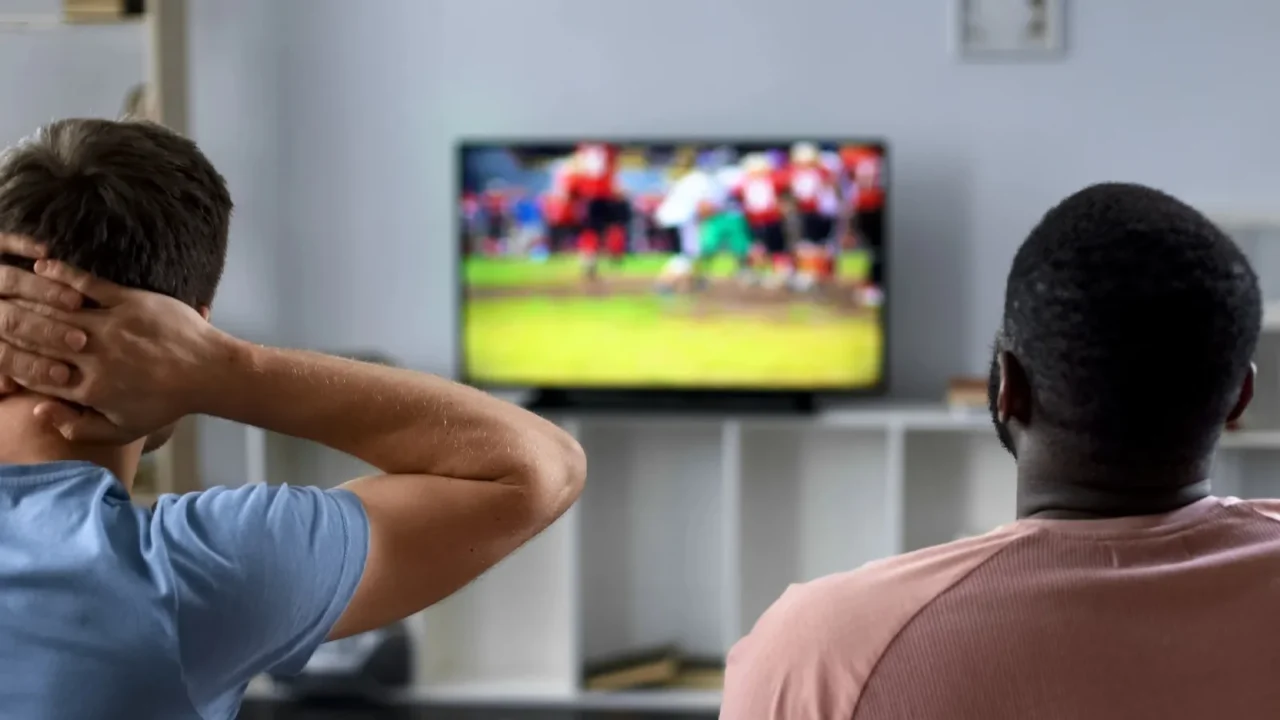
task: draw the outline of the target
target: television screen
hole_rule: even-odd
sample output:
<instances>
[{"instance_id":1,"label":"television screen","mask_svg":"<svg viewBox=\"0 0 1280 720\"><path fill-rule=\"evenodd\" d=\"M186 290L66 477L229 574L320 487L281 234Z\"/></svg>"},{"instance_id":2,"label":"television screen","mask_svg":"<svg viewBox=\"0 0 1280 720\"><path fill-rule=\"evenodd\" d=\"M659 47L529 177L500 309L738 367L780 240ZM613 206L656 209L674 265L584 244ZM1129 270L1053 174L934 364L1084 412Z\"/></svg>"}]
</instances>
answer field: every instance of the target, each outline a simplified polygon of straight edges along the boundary
<instances>
[{"instance_id":1,"label":"television screen","mask_svg":"<svg viewBox=\"0 0 1280 720\"><path fill-rule=\"evenodd\" d=\"M772 143L658 143L464 144L459 152L463 375L474 384L551 389L785 391L850 391L879 389L884 377L885 148L881 143L813 141Z\"/></svg>"}]
</instances>

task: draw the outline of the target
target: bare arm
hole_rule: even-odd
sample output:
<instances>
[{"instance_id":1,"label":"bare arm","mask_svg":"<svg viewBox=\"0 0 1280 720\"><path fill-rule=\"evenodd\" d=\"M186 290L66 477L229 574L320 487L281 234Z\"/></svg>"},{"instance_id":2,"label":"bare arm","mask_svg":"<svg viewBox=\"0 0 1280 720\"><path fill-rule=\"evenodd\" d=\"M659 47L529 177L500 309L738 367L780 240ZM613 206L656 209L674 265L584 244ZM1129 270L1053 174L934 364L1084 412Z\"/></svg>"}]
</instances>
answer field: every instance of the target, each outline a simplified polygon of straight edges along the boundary
<instances>
[{"instance_id":1,"label":"bare arm","mask_svg":"<svg viewBox=\"0 0 1280 720\"><path fill-rule=\"evenodd\" d=\"M360 458L389 474L355 480L343 486L360 497L370 520L370 548L361 585L330 636L334 639L372 629L415 613L458 590L548 526L578 498L585 475L585 460L579 444L552 423L476 390L424 374L320 355L237 343L203 411L213 415L316 441Z\"/></svg>"},{"instance_id":2,"label":"bare arm","mask_svg":"<svg viewBox=\"0 0 1280 720\"><path fill-rule=\"evenodd\" d=\"M370 538L364 572L353 598L330 635L333 639L378 627L417 612L462 587L552 523L581 494L586 463L579 445L558 427L522 409L475 390L430 375L316 354L251 345L219 331L195 310L171 298L115 286L57 262L41 262L36 269L39 275L70 285L102 308L71 313L38 307L50 322L64 322L87 333L88 345L77 351L42 343L37 350L76 369L75 379L64 386L16 373L23 386L92 410L50 401L35 410L72 441L124 444L152 433L186 414L209 414L321 443L360 458L388 474L355 480L343 486L360 498L369 520Z\"/></svg>"},{"instance_id":3,"label":"bare arm","mask_svg":"<svg viewBox=\"0 0 1280 720\"><path fill-rule=\"evenodd\" d=\"M565 492L580 484L570 481L582 473L582 454L574 441L555 424L483 392L427 374L320 354L253 345L227 337L230 348L222 353L221 376L211 383L198 411L321 443L355 456L389 474L426 474L469 480L498 482L521 490L533 504L558 503Z\"/></svg>"}]
</instances>

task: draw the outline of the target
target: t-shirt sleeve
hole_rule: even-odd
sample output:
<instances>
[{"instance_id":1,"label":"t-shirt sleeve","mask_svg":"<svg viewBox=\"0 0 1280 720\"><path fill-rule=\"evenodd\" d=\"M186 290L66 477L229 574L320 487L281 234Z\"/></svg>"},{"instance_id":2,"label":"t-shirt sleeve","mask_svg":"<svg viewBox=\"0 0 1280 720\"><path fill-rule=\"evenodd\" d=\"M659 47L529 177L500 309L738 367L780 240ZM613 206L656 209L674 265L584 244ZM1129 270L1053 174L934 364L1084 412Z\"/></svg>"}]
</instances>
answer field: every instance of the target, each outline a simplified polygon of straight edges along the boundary
<instances>
[{"instance_id":1,"label":"t-shirt sleeve","mask_svg":"<svg viewBox=\"0 0 1280 720\"><path fill-rule=\"evenodd\" d=\"M900 631L937 598L1027 531L1008 527L981 536L869 563L861 568L790 587L760 618L751 632L736 644L728 655L721 717L728 719L790 720L855 717L861 696L875 668Z\"/></svg>"},{"instance_id":2,"label":"t-shirt sleeve","mask_svg":"<svg viewBox=\"0 0 1280 720\"><path fill-rule=\"evenodd\" d=\"M826 622L831 614L811 586L791 586L761 617L751 632L734 646L728 656L720 718L755 718L761 720L808 720L812 718L852 718L857 695L855 680L840 661L833 661L829 640L832 629Z\"/></svg>"},{"instance_id":3,"label":"t-shirt sleeve","mask_svg":"<svg viewBox=\"0 0 1280 720\"><path fill-rule=\"evenodd\" d=\"M360 500L347 490L255 484L234 489L222 488L162 498L155 508L151 525L152 540L168 557L175 599L177 641L187 684L197 703L243 685L260 672L299 673L345 609L358 586L365 565L369 536L368 521Z\"/></svg>"}]
</instances>

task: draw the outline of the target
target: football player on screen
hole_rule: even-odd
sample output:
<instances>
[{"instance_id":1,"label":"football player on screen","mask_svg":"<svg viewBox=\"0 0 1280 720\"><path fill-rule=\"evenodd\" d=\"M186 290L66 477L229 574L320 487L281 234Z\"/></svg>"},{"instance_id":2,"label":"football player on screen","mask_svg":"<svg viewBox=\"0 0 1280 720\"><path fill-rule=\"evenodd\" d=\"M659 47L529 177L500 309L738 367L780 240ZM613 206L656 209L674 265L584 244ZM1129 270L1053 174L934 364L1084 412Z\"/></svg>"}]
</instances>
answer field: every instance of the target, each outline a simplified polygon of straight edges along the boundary
<instances>
[{"instance_id":1,"label":"football player on screen","mask_svg":"<svg viewBox=\"0 0 1280 720\"><path fill-rule=\"evenodd\" d=\"M837 175L825 161L817 146L811 143L801 142L792 147L785 177L787 190L793 202L798 221L799 239L795 251L798 272L793 280L799 290L808 290L824 277L829 251L828 245L834 227Z\"/></svg>"},{"instance_id":2,"label":"football player on screen","mask_svg":"<svg viewBox=\"0 0 1280 720\"><path fill-rule=\"evenodd\" d=\"M570 199L583 203L583 229L579 239L579 247L587 277L594 278L597 273L598 257L602 249L614 258L619 260L626 251L626 229L628 206L618 183L618 148L612 145L597 143L584 143L577 148L567 179L567 191Z\"/></svg>"},{"instance_id":3,"label":"football player on screen","mask_svg":"<svg viewBox=\"0 0 1280 720\"><path fill-rule=\"evenodd\" d=\"M677 177L655 213L655 218L661 226L672 229L679 237L679 250L665 265L658 279L658 291L693 290L705 287L709 281L707 274L716 258L729 258L741 277L745 270L752 243L750 231L742 214L735 203L730 202L729 189L736 180L737 174L730 155L718 149L697 154L692 160L694 164Z\"/></svg>"},{"instance_id":4,"label":"football player on screen","mask_svg":"<svg viewBox=\"0 0 1280 720\"><path fill-rule=\"evenodd\" d=\"M787 189L784 176L776 170L767 155L757 153L744 156L742 163L742 174L731 194L742 209L753 238L752 264L763 276L766 287L778 288L785 286L792 276L793 261L789 251L785 222L783 199Z\"/></svg>"},{"instance_id":5,"label":"football player on screen","mask_svg":"<svg viewBox=\"0 0 1280 720\"><path fill-rule=\"evenodd\" d=\"M884 158L877 148L858 145L843 148L840 152L848 184L846 211L849 220L844 230L851 244L866 250L871 256L871 271L859 291L859 300L867 306L878 306L883 301L883 221L885 197Z\"/></svg>"},{"instance_id":6,"label":"football player on screen","mask_svg":"<svg viewBox=\"0 0 1280 720\"><path fill-rule=\"evenodd\" d=\"M486 254L498 255L508 252L512 223L509 192L504 182L500 180L494 180L487 184L480 200L485 225L484 244Z\"/></svg>"},{"instance_id":7,"label":"football player on screen","mask_svg":"<svg viewBox=\"0 0 1280 720\"><path fill-rule=\"evenodd\" d=\"M548 250L553 253L563 252L574 247L579 230L574 204L563 191L554 187L541 197L541 210L545 219Z\"/></svg>"}]
</instances>

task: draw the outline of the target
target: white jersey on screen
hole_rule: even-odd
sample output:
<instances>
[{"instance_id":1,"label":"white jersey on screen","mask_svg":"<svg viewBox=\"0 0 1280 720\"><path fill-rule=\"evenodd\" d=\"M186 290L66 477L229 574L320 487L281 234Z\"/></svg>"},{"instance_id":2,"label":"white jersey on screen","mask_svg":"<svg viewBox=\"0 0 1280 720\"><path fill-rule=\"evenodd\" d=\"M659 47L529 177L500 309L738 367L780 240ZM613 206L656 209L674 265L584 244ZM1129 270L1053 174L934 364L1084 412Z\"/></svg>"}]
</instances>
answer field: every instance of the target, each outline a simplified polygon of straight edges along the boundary
<instances>
[{"instance_id":1,"label":"white jersey on screen","mask_svg":"<svg viewBox=\"0 0 1280 720\"><path fill-rule=\"evenodd\" d=\"M663 228L676 228L695 220L699 205L710 197L713 181L705 172L695 169L676 181L658 207L655 213L656 222Z\"/></svg>"}]
</instances>

